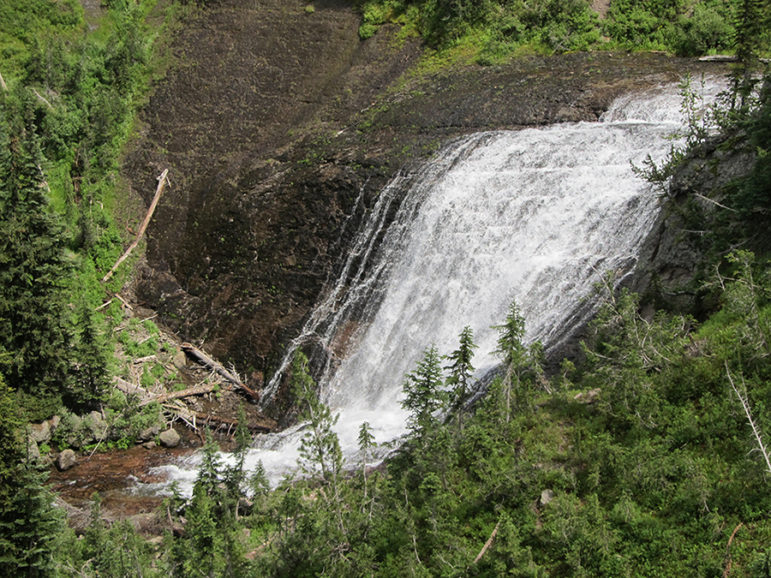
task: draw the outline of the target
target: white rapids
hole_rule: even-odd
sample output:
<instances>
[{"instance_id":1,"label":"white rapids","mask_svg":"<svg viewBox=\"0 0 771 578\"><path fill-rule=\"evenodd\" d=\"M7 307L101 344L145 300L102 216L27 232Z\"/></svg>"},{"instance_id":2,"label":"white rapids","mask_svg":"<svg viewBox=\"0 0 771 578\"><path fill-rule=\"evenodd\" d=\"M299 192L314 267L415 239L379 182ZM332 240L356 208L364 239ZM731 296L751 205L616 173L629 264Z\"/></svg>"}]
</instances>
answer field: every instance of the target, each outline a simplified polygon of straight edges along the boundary
<instances>
[{"instance_id":1,"label":"white rapids","mask_svg":"<svg viewBox=\"0 0 771 578\"><path fill-rule=\"evenodd\" d=\"M681 129L680 96L675 85L619 98L599 122L570 123L526 130L477 133L450 144L416 174L400 176L381 193L351 252L337 283L331 286L307 322L304 330L288 349L285 366L297 346L313 341L332 354L320 386L324 399L340 416L336 429L346 458L355 456L359 426L367 420L380 444L398 439L405 431L405 414L400 404L404 376L415 367L425 348L434 344L442 355L454 351L461 328L469 324L479 346L474 362L480 376L495 366L497 332L491 327L504 321L510 303L515 299L527 323L526 341L541 340L548 350L580 320L574 312L592 295L594 285L609 271L620 279L634 268L638 251L657 218L659 205L655 191L632 171L632 163L640 166L648 154L658 161L671 149L673 133ZM246 458L250 469L260 460L273 484L296 469L302 425L283 432L259 437ZM189 494L201 459L194 455L183 462L161 468ZM398 189L410 187L391 224L385 230L386 214L394 210ZM711 82L704 100L712 100L721 86ZM276 379L265 390L268 400L276 388Z\"/></svg>"}]
</instances>

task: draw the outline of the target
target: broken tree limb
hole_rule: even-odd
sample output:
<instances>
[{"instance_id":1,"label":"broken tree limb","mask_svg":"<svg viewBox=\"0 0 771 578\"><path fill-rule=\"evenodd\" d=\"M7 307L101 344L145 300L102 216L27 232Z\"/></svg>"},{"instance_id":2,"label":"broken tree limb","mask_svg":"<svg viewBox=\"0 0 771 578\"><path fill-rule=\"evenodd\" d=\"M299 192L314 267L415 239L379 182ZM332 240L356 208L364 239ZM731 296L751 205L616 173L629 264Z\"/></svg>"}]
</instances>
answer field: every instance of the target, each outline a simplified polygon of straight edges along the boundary
<instances>
[{"instance_id":1,"label":"broken tree limb","mask_svg":"<svg viewBox=\"0 0 771 578\"><path fill-rule=\"evenodd\" d=\"M498 521L490 536L474 560L475 565L482 557L491 546L493 543L498 532L500 524L500 521Z\"/></svg>"},{"instance_id":2,"label":"broken tree limb","mask_svg":"<svg viewBox=\"0 0 771 578\"><path fill-rule=\"evenodd\" d=\"M31 90L37 98L49 108L49 110L54 110L54 109L53 105L34 88L31 88Z\"/></svg>"},{"instance_id":3,"label":"broken tree limb","mask_svg":"<svg viewBox=\"0 0 771 578\"><path fill-rule=\"evenodd\" d=\"M739 529L744 525L741 521L734 529L728 541L727 546L727 556L728 560L723 574L723 578L727 578L730 574L732 563L731 546L734 539Z\"/></svg>"},{"instance_id":4,"label":"broken tree limb","mask_svg":"<svg viewBox=\"0 0 771 578\"><path fill-rule=\"evenodd\" d=\"M2 74L0 74L0 89L1 87L4 92L7 92L8 90L7 84L5 82L2 76Z\"/></svg>"},{"instance_id":5,"label":"broken tree limb","mask_svg":"<svg viewBox=\"0 0 771 578\"><path fill-rule=\"evenodd\" d=\"M163 403L170 400L183 398L197 395L201 395L212 392L219 387L219 384L214 383L197 386L178 391L175 391L157 395L144 400L138 404L141 407L153 402Z\"/></svg>"},{"instance_id":6,"label":"broken tree limb","mask_svg":"<svg viewBox=\"0 0 771 578\"><path fill-rule=\"evenodd\" d=\"M174 405L165 405L164 407L175 413L186 423L197 430L202 425L212 425L217 429L226 428L230 430L238 426L238 421L234 419L217 416L203 412L187 409ZM277 430L277 422L266 417L262 417L255 421L247 421L246 426L250 431L262 433L266 433Z\"/></svg>"},{"instance_id":7,"label":"broken tree limb","mask_svg":"<svg viewBox=\"0 0 771 578\"><path fill-rule=\"evenodd\" d=\"M752 416L747 393L746 387L742 376L742 382L744 393L740 392L734 381L730 373L727 361L724 361L725 371L731 387L739 400L742 406L760 451L766 463L767 470L771 473L771 460L768 452L763 442L761 432L754 420Z\"/></svg>"},{"instance_id":8,"label":"broken tree limb","mask_svg":"<svg viewBox=\"0 0 771 578\"><path fill-rule=\"evenodd\" d=\"M148 391L141 387L116 376L113 380L113 384L115 388L128 395L138 395L143 401L148 398L152 397L152 394Z\"/></svg>"},{"instance_id":9,"label":"broken tree limb","mask_svg":"<svg viewBox=\"0 0 771 578\"><path fill-rule=\"evenodd\" d=\"M218 427L238 427L238 421L234 419L220 417L196 411L197 412L193 412L198 420L207 423L213 423L218 424ZM249 430L258 432L267 433L275 430L277 425L274 421L264 417L258 422L247 422L246 426Z\"/></svg>"},{"instance_id":10,"label":"broken tree limb","mask_svg":"<svg viewBox=\"0 0 771 578\"><path fill-rule=\"evenodd\" d=\"M203 351L188 343L184 343L180 346L186 354L200 364L214 371L236 387L242 389L250 395L255 401L259 400L259 394L244 384L238 376L224 368L221 364L213 359Z\"/></svg>"},{"instance_id":11,"label":"broken tree limb","mask_svg":"<svg viewBox=\"0 0 771 578\"><path fill-rule=\"evenodd\" d=\"M102 279L103 283L108 281L120 265L130 254L138 244L148 225L156 208L168 178L168 169L165 169L158 178L158 186L147 213L140 227L134 240L131 244L116 262L107 274Z\"/></svg>"}]
</instances>

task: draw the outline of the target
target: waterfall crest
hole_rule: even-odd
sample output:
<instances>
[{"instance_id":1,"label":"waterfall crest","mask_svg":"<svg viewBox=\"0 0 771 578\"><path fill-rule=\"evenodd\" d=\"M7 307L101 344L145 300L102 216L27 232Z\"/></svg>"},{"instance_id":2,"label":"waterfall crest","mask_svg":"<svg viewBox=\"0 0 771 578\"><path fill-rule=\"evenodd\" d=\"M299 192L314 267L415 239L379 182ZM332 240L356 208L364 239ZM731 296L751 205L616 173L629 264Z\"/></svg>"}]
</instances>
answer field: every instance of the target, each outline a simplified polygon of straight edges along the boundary
<instances>
[{"instance_id":1,"label":"waterfall crest","mask_svg":"<svg viewBox=\"0 0 771 578\"><path fill-rule=\"evenodd\" d=\"M471 325L478 347L475 363L480 375L494 367L497 332L491 327L504 321L509 304L515 299L527 323L526 341L541 340L547 349L583 319L575 313L580 303L591 298L594 285L609 271L621 278L633 269L639 248L658 216L658 197L649 184L634 174L631 163L640 164L649 153L655 161L661 159L672 145L671 135L680 127L680 98L676 87L669 86L618 99L600 122L563 124L534 129L478 133L448 144L432 161L412 175L400 175L380 195L336 283L331 286L288 351L286 365L296 347L313 340L330 353L320 384L325 401L340 415L337 430L344 453L350 457L356 452L356 435L361 423L368 420L379 444L394 440L404 432L405 416L400 406L403 376L414 368L426 347L434 344L442 355L454 351L461 328ZM246 461L254 465L260 459L274 482L296 465L301 425L281 433L261 437ZM191 485L197 458L168 468L172 477ZM397 191L403 187L410 188L397 210ZM275 382L265 391L268 398L275 392ZM386 230L387 216L396 213Z\"/></svg>"}]
</instances>

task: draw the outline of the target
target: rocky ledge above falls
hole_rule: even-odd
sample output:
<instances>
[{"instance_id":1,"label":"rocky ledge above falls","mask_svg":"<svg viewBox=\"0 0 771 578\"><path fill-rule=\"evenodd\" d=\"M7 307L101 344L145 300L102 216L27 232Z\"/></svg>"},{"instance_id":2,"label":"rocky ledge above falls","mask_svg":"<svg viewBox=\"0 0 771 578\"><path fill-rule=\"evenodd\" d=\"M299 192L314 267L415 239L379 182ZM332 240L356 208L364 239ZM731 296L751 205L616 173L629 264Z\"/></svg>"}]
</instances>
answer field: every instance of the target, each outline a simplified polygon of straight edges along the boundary
<instances>
[{"instance_id":1,"label":"rocky ledge above falls","mask_svg":"<svg viewBox=\"0 0 771 578\"><path fill-rule=\"evenodd\" d=\"M304 11L306 3L294 0L224 1L214 3L187 22L171 46L177 60L165 79L160 81L142 115L142 135L122 167L131 187L149 201L161 168L170 168L171 184L148 232L147 254L132 285L135 300L157 311L162 321L184 339L205 344L214 355L236 365L252 386L258 387L264 375L274 369L282 346L296 333L350 241L360 219L381 188L399 169L422 161L447 140L470 132L582 120L595 120L618 94L677 79L686 71L714 71L718 65L694 63L657 54L574 54L524 57L502 67L456 66L429 71L417 65L422 54L415 40L399 41L395 30L386 26L364 43L357 38L358 17L345 1L316 1L314 13Z\"/></svg>"}]
</instances>

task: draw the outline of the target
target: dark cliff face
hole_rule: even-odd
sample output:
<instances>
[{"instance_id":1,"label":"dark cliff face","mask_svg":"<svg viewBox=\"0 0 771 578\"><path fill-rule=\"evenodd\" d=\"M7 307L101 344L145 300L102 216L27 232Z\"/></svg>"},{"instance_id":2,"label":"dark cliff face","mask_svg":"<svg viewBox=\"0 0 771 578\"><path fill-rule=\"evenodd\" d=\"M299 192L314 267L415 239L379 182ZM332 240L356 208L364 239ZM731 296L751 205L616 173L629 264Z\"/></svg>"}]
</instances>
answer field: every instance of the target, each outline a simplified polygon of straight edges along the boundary
<instances>
[{"instance_id":1,"label":"dark cliff face","mask_svg":"<svg viewBox=\"0 0 771 578\"><path fill-rule=\"evenodd\" d=\"M709 139L691 152L675 171L670 181L663 187L652 189L652 193L661 195L662 211L656 224L643 247L635 273L629 280L630 289L643 294L646 303L656 307L700 316L711 311L715 304L703 301L710 296L703 291L703 283L715 274L706 269L716 256L709 254L720 249L720 221L727 217L724 195L730 183L748 174L754 163L756 154L742 134L729 134Z\"/></svg>"},{"instance_id":2,"label":"dark cliff face","mask_svg":"<svg viewBox=\"0 0 771 578\"><path fill-rule=\"evenodd\" d=\"M171 184L149 228L146 258L133 284L136 301L159 312L161 320L184 339L204 344L213 353L232 363L257 387L264 373L273 370L283 345L296 333L346 249L365 210L396 171L423 161L446 140L469 132L597 118L617 94L676 79L691 64L659 55L576 54L525 58L501 67L457 66L450 70L414 73L421 49L414 40L397 41L395 29L385 28L365 43L357 39L358 17L345 2L317 1L313 13L305 10L306 3L293 0L221 0L186 22L172 46L176 64L158 86L142 114L142 135L123 167L132 188L149 202L160 170L170 168ZM361 210L353 211L359 193L363 192Z\"/></svg>"}]
</instances>

